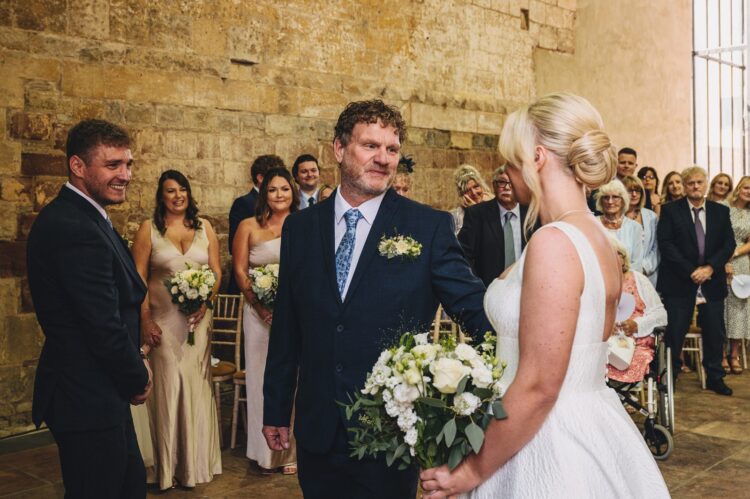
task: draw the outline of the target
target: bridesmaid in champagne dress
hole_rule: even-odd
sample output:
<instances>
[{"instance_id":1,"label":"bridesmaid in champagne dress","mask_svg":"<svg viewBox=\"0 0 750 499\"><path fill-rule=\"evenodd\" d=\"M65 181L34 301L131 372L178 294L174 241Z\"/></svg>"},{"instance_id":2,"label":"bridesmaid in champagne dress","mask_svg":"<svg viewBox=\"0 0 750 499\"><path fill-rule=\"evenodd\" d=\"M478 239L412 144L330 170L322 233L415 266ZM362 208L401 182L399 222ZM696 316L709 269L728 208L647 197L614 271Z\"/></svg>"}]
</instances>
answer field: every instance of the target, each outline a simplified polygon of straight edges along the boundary
<instances>
[{"instance_id":1,"label":"bridesmaid in champagne dress","mask_svg":"<svg viewBox=\"0 0 750 499\"><path fill-rule=\"evenodd\" d=\"M192 266L209 265L217 277L213 295L217 293L221 276L217 238L209 222L197 217L198 209L192 197L189 182L179 171L167 170L160 177L153 220L145 220L137 233L132 250L137 269L148 285L148 294L141 308L141 329L143 341L151 347L150 355L154 378L154 389L147 402L153 448L154 467L148 470L148 483L157 483L162 490L178 485L188 487L211 481L214 475L221 473L221 456L216 408L210 381L210 340L208 331L210 316L205 305L193 315L185 316L173 302L163 282L176 271L184 270L188 263ZM188 329L193 325L194 345L187 344Z\"/></svg>"},{"instance_id":2,"label":"bridesmaid in champagne dress","mask_svg":"<svg viewBox=\"0 0 750 499\"><path fill-rule=\"evenodd\" d=\"M252 282L248 274L248 268L279 262L281 231L285 218L298 207L298 195L288 171L283 168L275 168L268 171L261 185L255 217L244 220L239 226L233 242L232 255L235 278L246 300L243 316L243 329L245 345L247 408L247 457L257 463L263 474L272 474L278 469L285 474L296 474L296 453L293 439L288 450L280 452L270 450L262 433L263 423L263 380L273 311L261 305L252 289Z\"/></svg>"}]
</instances>

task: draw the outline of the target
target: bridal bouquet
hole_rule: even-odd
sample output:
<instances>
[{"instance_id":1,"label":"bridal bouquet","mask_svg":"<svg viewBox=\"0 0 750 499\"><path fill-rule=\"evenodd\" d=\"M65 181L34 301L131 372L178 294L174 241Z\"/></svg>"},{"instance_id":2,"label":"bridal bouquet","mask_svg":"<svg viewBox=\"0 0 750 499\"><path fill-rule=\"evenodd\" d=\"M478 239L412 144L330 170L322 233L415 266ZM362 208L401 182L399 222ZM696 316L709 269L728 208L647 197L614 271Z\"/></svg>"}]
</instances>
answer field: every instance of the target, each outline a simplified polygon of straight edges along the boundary
<instances>
[{"instance_id":1,"label":"bridal bouquet","mask_svg":"<svg viewBox=\"0 0 750 499\"><path fill-rule=\"evenodd\" d=\"M484 433L492 419L504 419L506 415L502 403L499 382L506 364L498 362L495 355L496 337L487 332L482 343L475 348L465 343L457 343L454 336L441 339L439 343L429 343L427 333L417 334L407 333L402 336L398 345L383 351L367 377L364 388L354 396L351 404L343 404L348 420L356 415L359 425L351 430L352 457L362 458L384 453L389 467L399 460L399 469L404 469L414 461L423 469L446 464L453 470L470 452L478 453L484 442Z\"/></svg>"},{"instance_id":2,"label":"bridal bouquet","mask_svg":"<svg viewBox=\"0 0 750 499\"><path fill-rule=\"evenodd\" d=\"M252 289L262 304L269 309L273 309L278 286L279 264L268 264L249 269L249 275L252 280Z\"/></svg>"},{"instance_id":3,"label":"bridal bouquet","mask_svg":"<svg viewBox=\"0 0 750 499\"><path fill-rule=\"evenodd\" d=\"M178 306L178 309L186 315L192 314L199 310L202 305L205 304L210 309L214 306L210 300L216 280L215 275L208 265L203 265L198 268L193 267L190 263L186 263L187 269L175 272L172 276L164 281L174 303ZM194 324L190 324L187 341L189 345L194 345Z\"/></svg>"}]
</instances>

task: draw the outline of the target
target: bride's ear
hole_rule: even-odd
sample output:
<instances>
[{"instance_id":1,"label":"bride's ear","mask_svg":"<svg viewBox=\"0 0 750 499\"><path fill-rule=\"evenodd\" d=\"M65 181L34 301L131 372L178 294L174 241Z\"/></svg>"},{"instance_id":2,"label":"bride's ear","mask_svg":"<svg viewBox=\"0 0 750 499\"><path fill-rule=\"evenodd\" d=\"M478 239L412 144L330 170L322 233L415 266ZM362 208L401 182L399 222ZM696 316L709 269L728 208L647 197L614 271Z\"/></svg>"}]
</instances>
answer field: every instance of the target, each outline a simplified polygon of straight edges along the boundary
<instances>
[{"instance_id":1,"label":"bride's ear","mask_svg":"<svg viewBox=\"0 0 750 499\"><path fill-rule=\"evenodd\" d=\"M544 147L537 145L534 150L534 161L535 167L538 173L543 168L547 161L548 155L548 151Z\"/></svg>"}]
</instances>

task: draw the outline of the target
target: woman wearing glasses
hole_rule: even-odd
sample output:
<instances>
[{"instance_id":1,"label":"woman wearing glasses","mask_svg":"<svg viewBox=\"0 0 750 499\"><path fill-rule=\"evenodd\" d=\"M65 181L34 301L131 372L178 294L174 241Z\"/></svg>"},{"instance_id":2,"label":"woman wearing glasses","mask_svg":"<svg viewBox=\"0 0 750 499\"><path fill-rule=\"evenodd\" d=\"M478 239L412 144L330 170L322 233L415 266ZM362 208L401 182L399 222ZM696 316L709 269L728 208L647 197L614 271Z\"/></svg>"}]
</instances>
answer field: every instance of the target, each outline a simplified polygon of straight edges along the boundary
<instances>
[{"instance_id":1,"label":"woman wearing glasses","mask_svg":"<svg viewBox=\"0 0 750 499\"><path fill-rule=\"evenodd\" d=\"M616 179L600 187L596 195L596 209L602 213L598 218L607 230L626 247L631 259L630 268L642 273L643 265L644 241L644 231L640 224L625 216L629 206L629 194L622 182Z\"/></svg>"},{"instance_id":2,"label":"woman wearing glasses","mask_svg":"<svg viewBox=\"0 0 750 499\"><path fill-rule=\"evenodd\" d=\"M645 192L644 197L644 206L645 208L653 211L656 215L660 215L661 202L661 198L658 193L659 179L657 172L653 167L645 166L638 171L637 176L641 181Z\"/></svg>"}]
</instances>

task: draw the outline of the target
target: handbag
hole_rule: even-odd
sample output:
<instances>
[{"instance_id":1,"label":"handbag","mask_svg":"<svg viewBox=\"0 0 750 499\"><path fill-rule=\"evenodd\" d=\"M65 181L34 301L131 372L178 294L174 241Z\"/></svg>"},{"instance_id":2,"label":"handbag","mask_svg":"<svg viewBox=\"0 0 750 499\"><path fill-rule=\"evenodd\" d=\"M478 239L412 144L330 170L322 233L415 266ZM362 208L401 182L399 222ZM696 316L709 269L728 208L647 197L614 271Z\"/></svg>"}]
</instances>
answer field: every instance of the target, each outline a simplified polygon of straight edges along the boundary
<instances>
[{"instance_id":1,"label":"handbag","mask_svg":"<svg viewBox=\"0 0 750 499\"><path fill-rule=\"evenodd\" d=\"M607 340L608 348L608 363L618 370L624 370L628 368L632 360L635 348L635 340L632 338L627 336L621 331L619 334L610 336L611 337Z\"/></svg>"}]
</instances>

